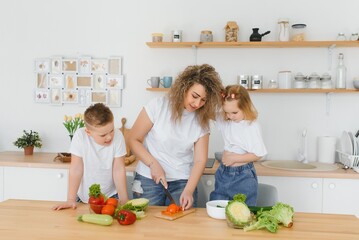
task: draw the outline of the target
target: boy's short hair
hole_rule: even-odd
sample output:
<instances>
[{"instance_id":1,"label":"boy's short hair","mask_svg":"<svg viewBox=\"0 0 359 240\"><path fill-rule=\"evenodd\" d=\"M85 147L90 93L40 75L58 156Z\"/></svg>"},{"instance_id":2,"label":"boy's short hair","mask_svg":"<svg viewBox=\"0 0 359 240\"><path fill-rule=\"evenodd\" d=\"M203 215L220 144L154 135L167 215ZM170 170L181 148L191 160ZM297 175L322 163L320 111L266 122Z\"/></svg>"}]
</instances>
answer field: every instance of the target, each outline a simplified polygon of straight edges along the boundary
<instances>
[{"instance_id":1,"label":"boy's short hair","mask_svg":"<svg viewBox=\"0 0 359 240\"><path fill-rule=\"evenodd\" d=\"M97 103L87 108L84 114L84 121L87 128L90 127L96 127L103 126L109 123L113 122L114 118L113 114L109 108L103 104L101 103Z\"/></svg>"}]
</instances>

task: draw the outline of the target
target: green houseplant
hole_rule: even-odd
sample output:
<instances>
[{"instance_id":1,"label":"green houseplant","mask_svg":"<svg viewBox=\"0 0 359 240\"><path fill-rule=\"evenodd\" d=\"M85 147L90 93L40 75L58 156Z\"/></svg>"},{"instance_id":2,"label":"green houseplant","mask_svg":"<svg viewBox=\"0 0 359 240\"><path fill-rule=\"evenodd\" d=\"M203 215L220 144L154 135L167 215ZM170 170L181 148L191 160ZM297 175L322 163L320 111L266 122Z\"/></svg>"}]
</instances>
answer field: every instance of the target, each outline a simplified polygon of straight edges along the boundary
<instances>
[{"instance_id":1,"label":"green houseplant","mask_svg":"<svg viewBox=\"0 0 359 240\"><path fill-rule=\"evenodd\" d=\"M13 143L16 147L24 149L25 155L32 155L34 147L41 148L42 146L42 141L38 133L38 132L30 130L30 132L28 132L25 130L23 130L23 135L20 137Z\"/></svg>"}]
</instances>

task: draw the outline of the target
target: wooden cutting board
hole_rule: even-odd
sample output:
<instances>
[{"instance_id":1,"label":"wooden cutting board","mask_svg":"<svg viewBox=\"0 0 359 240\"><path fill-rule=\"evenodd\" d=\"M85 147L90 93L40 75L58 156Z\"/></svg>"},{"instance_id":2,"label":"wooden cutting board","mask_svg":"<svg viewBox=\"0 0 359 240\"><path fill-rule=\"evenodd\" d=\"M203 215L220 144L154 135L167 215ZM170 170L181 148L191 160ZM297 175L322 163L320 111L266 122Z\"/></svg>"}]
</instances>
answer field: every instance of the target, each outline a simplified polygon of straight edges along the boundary
<instances>
[{"instance_id":1,"label":"wooden cutting board","mask_svg":"<svg viewBox=\"0 0 359 240\"><path fill-rule=\"evenodd\" d=\"M191 208L191 209L179 212L180 213L176 213L172 215L165 215L161 213L163 212L159 212L154 215L155 217L164 219L172 221L187 215L191 213L195 212L196 209L195 208Z\"/></svg>"}]
</instances>

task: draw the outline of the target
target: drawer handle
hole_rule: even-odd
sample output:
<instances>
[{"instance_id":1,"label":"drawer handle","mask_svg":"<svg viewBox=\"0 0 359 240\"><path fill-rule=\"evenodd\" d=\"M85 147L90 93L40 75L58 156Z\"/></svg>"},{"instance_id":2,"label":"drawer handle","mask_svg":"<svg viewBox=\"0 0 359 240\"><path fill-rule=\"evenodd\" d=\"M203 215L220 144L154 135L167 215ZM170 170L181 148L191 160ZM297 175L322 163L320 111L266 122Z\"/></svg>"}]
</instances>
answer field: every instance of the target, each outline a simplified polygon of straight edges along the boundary
<instances>
[{"instance_id":1,"label":"drawer handle","mask_svg":"<svg viewBox=\"0 0 359 240\"><path fill-rule=\"evenodd\" d=\"M213 182L211 180L207 180L206 183L207 186L212 186Z\"/></svg>"},{"instance_id":2,"label":"drawer handle","mask_svg":"<svg viewBox=\"0 0 359 240\"><path fill-rule=\"evenodd\" d=\"M63 174L62 173L58 173L57 176L58 180L59 179L63 178Z\"/></svg>"},{"instance_id":3,"label":"drawer handle","mask_svg":"<svg viewBox=\"0 0 359 240\"><path fill-rule=\"evenodd\" d=\"M312 183L312 187L313 189L317 189L318 188L318 184L316 183Z\"/></svg>"},{"instance_id":4,"label":"drawer handle","mask_svg":"<svg viewBox=\"0 0 359 240\"><path fill-rule=\"evenodd\" d=\"M337 186L333 183L330 183L329 186L330 189L333 189Z\"/></svg>"}]
</instances>

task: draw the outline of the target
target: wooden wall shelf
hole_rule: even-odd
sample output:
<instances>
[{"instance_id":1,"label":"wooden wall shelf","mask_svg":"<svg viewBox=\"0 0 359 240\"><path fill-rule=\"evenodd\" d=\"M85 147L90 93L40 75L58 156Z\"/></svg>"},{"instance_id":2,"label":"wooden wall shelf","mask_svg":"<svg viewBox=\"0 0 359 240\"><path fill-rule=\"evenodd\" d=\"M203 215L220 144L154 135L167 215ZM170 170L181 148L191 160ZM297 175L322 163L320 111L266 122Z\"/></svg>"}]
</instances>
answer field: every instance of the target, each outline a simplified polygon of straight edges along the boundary
<instances>
[{"instance_id":1,"label":"wooden wall shelf","mask_svg":"<svg viewBox=\"0 0 359 240\"><path fill-rule=\"evenodd\" d=\"M266 42L146 42L147 46L151 48L194 48L192 47L199 48L306 48L313 47L311 48L336 47L359 47L359 41L293 41L285 42L271 41Z\"/></svg>"},{"instance_id":2,"label":"wooden wall shelf","mask_svg":"<svg viewBox=\"0 0 359 240\"><path fill-rule=\"evenodd\" d=\"M359 90L355 89L249 89L248 91L251 93L359 93ZM160 92L168 92L170 88L146 88L147 91Z\"/></svg>"}]
</instances>

